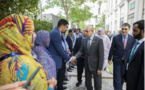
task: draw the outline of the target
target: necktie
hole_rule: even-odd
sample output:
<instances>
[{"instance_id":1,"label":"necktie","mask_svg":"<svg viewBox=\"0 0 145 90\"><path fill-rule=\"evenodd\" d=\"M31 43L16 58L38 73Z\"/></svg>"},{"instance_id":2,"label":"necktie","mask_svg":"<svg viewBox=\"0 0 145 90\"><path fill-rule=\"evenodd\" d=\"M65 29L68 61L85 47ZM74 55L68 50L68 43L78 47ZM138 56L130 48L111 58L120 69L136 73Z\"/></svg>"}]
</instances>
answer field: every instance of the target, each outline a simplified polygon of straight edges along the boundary
<instances>
[{"instance_id":1,"label":"necktie","mask_svg":"<svg viewBox=\"0 0 145 90\"><path fill-rule=\"evenodd\" d=\"M132 49L131 53L129 57L129 61L128 62L130 63L133 56L138 47L137 46L139 43L137 40L133 48Z\"/></svg>"},{"instance_id":2,"label":"necktie","mask_svg":"<svg viewBox=\"0 0 145 90\"><path fill-rule=\"evenodd\" d=\"M126 47L126 36L124 36L124 50Z\"/></svg>"},{"instance_id":3,"label":"necktie","mask_svg":"<svg viewBox=\"0 0 145 90\"><path fill-rule=\"evenodd\" d=\"M87 48L89 52L90 49L90 37L87 42Z\"/></svg>"},{"instance_id":4,"label":"necktie","mask_svg":"<svg viewBox=\"0 0 145 90\"><path fill-rule=\"evenodd\" d=\"M124 36L124 50L126 47L126 36ZM124 56L123 54L122 60L124 60Z\"/></svg>"}]
</instances>

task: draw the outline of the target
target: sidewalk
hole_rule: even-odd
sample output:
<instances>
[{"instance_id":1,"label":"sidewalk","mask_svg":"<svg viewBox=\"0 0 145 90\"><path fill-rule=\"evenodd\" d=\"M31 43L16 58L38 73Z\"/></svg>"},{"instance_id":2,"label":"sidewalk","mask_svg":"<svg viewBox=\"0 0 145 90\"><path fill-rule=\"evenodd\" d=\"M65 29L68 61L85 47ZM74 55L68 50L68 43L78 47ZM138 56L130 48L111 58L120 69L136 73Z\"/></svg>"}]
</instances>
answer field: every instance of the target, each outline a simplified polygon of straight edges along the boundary
<instances>
[{"instance_id":1,"label":"sidewalk","mask_svg":"<svg viewBox=\"0 0 145 90\"><path fill-rule=\"evenodd\" d=\"M64 86L67 86L67 90L87 90L85 86L85 79L84 74L83 72L83 76L82 80L83 80L81 85L78 87L76 87L77 79L77 69L75 69L71 72L69 72L69 75L71 75L71 78L68 82L67 80L67 85ZM103 71L102 76L102 90L113 90L113 75L105 71ZM126 90L125 87L126 89L126 85L124 83L123 90ZM94 85L93 80L92 78L92 83L94 87Z\"/></svg>"}]
</instances>

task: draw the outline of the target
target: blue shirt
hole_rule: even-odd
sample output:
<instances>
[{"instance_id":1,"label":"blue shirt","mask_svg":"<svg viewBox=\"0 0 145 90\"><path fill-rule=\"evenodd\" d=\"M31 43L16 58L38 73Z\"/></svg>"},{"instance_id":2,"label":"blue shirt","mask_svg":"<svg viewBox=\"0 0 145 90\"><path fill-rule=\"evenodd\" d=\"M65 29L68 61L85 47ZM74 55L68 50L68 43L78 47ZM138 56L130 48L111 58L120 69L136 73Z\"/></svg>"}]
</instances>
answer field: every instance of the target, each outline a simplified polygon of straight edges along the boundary
<instances>
[{"instance_id":1,"label":"blue shirt","mask_svg":"<svg viewBox=\"0 0 145 90\"><path fill-rule=\"evenodd\" d=\"M122 40L124 44L124 37L125 37L122 33ZM127 45L128 37L128 33L126 36L126 43Z\"/></svg>"}]
</instances>

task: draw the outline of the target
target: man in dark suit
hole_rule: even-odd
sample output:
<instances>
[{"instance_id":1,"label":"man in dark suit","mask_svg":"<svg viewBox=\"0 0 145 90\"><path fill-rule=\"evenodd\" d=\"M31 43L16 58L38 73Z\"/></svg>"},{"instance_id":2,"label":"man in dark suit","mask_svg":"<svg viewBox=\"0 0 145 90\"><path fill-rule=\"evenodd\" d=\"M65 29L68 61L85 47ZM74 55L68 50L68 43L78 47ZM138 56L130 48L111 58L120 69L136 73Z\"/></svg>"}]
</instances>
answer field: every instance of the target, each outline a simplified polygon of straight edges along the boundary
<instances>
[{"instance_id":1,"label":"man in dark suit","mask_svg":"<svg viewBox=\"0 0 145 90\"><path fill-rule=\"evenodd\" d=\"M68 44L70 52L72 53L74 47L74 43L75 39L74 32L71 28L69 31L69 35L68 33L66 40Z\"/></svg>"},{"instance_id":2,"label":"man in dark suit","mask_svg":"<svg viewBox=\"0 0 145 90\"><path fill-rule=\"evenodd\" d=\"M122 33L113 37L113 39L109 54L108 60L109 60L108 62L110 65L111 61L113 55L113 79L114 90L122 90L123 82L123 75L125 74L125 70L126 64L124 63L128 60L125 59L127 54L129 54L129 52L130 52L133 45L135 41L135 39L129 34L128 33L130 30L130 25L128 23L124 23L122 26Z\"/></svg>"},{"instance_id":3,"label":"man in dark suit","mask_svg":"<svg viewBox=\"0 0 145 90\"><path fill-rule=\"evenodd\" d=\"M49 48L48 48L52 56L52 57L54 60L56 64L57 78L58 83L57 86L57 90L63 90L63 85L62 87L65 73L65 64L66 62L64 61L68 61L71 60L72 63L74 59L69 57L67 54L67 53L64 49L62 45L62 41L64 42L63 36L62 36L63 34L61 33L65 33L67 31L68 27L68 22L66 20L62 19L60 19L56 28L50 32L50 44Z\"/></svg>"},{"instance_id":4,"label":"man in dark suit","mask_svg":"<svg viewBox=\"0 0 145 90\"><path fill-rule=\"evenodd\" d=\"M86 31L87 35L86 33L87 38L84 38L82 42L81 47L77 54L75 55L76 59L80 58L84 53L85 60L84 58L85 74L86 84L87 90L93 90L92 84L91 80L92 82L92 74L94 78L94 86L96 90L101 90L102 86L102 69L103 65L104 53L103 40L100 38L95 36L94 33L94 28L92 26L88 26Z\"/></svg>"},{"instance_id":5,"label":"man in dark suit","mask_svg":"<svg viewBox=\"0 0 145 90\"><path fill-rule=\"evenodd\" d=\"M72 56L75 43L76 40L74 32L71 28L69 31L69 35L68 33L66 40L68 44L70 52L71 52L71 55L69 56ZM74 67L72 63L69 63L69 68L66 70L69 72L71 72L72 68L70 67Z\"/></svg>"},{"instance_id":6,"label":"man in dark suit","mask_svg":"<svg viewBox=\"0 0 145 90\"><path fill-rule=\"evenodd\" d=\"M84 66L84 55L82 55L79 59L78 57L77 64L77 77L78 83L77 81L76 86L79 86L82 82L82 77ZM84 37L85 39L86 35L86 30L85 29L87 28L85 28L82 33L83 35L83 37L80 37L76 39L76 42L74 48L74 55L78 52L81 46L81 44Z\"/></svg>"},{"instance_id":7,"label":"man in dark suit","mask_svg":"<svg viewBox=\"0 0 145 90\"><path fill-rule=\"evenodd\" d=\"M133 25L133 31L132 33L135 39L137 39L136 43L134 45L128 58L127 65L127 69L126 67L127 72L126 76L127 84L127 90L144 90L144 40L145 42L144 33L144 29L145 31L144 24L144 20L142 20L135 22Z\"/></svg>"}]
</instances>

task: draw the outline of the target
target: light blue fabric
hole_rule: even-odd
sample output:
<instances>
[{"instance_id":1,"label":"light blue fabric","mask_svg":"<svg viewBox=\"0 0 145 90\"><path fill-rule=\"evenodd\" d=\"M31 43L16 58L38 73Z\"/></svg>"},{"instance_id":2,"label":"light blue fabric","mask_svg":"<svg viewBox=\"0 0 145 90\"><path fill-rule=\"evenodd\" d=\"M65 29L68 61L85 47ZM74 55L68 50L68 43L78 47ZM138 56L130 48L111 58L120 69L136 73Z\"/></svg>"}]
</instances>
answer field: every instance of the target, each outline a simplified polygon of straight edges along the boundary
<instances>
[{"instance_id":1,"label":"light blue fabric","mask_svg":"<svg viewBox=\"0 0 145 90\"><path fill-rule=\"evenodd\" d=\"M125 37L122 33L122 37L123 43L124 45L124 37ZM126 45L128 40L128 35L127 33L126 40Z\"/></svg>"},{"instance_id":2,"label":"light blue fabric","mask_svg":"<svg viewBox=\"0 0 145 90\"><path fill-rule=\"evenodd\" d=\"M133 47L131 53L129 57L129 61L128 61L130 64L132 57L138 48L140 46L138 45L139 43L137 40Z\"/></svg>"},{"instance_id":3,"label":"light blue fabric","mask_svg":"<svg viewBox=\"0 0 145 90\"><path fill-rule=\"evenodd\" d=\"M53 90L53 89L49 87L47 90Z\"/></svg>"},{"instance_id":4,"label":"light blue fabric","mask_svg":"<svg viewBox=\"0 0 145 90\"><path fill-rule=\"evenodd\" d=\"M90 46L92 42L94 37L94 33L90 38Z\"/></svg>"}]
</instances>

